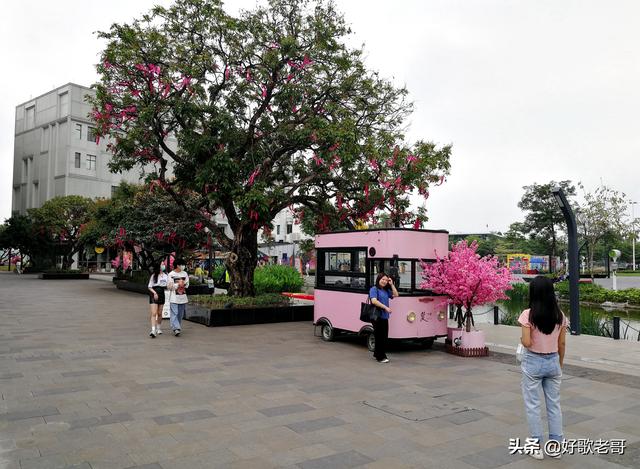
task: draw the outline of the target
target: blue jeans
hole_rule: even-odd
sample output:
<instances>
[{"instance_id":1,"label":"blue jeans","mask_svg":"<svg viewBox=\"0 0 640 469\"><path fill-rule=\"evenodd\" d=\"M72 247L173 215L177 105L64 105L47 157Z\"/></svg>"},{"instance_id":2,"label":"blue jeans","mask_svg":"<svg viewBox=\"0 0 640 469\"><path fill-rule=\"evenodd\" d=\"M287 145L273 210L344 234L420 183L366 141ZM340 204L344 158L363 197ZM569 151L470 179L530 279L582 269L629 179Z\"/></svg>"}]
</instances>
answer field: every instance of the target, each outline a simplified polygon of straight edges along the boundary
<instances>
[{"instance_id":1,"label":"blue jeans","mask_svg":"<svg viewBox=\"0 0 640 469\"><path fill-rule=\"evenodd\" d=\"M173 331L181 329L181 322L184 317L186 308L186 304L182 304L170 303L170 326Z\"/></svg>"},{"instance_id":2,"label":"blue jeans","mask_svg":"<svg viewBox=\"0 0 640 469\"><path fill-rule=\"evenodd\" d=\"M522 372L522 379L521 384L530 436L537 439L542 445L543 439L543 432L541 416L541 404L540 391L542 390L545 399L550 440L562 441L563 437L562 422L562 413L560 405L560 387L562 374L558 353L544 354L539 354L525 350L521 366Z\"/></svg>"}]
</instances>

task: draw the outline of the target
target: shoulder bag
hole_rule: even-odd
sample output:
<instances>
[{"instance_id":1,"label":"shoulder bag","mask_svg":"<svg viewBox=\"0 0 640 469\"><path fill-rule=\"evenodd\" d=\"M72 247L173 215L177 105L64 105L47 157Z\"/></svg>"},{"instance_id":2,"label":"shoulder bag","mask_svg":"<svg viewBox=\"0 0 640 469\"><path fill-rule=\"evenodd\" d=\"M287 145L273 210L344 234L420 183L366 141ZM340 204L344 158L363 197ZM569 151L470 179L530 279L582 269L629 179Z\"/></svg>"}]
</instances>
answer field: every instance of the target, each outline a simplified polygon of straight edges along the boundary
<instances>
[{"instance_id":1,"label":"shoulder bag","mask_svg":"<svg viewBox=\"0 0 640 469\"><path fill-rule=\"evenodd\" d=\"M371 299L367 293L367 301L361 303L360 320L364 322L368 322L370 323L374 320L378 319L379 315L378 308L371 303ZM376 286L376 299L378 299L378 290Z\"/></svg>"}]
</instances>

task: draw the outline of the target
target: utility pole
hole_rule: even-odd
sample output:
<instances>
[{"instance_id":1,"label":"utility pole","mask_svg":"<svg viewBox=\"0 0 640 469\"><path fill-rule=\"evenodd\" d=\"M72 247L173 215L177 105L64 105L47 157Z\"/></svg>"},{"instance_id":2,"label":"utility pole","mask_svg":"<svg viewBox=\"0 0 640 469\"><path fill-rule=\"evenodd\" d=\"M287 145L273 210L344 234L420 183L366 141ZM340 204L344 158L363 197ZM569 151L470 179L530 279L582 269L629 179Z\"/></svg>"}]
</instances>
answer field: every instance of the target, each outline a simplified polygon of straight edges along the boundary
<instances>
[{"instance_id":1,"label":"utility pole","mask_svg":"<svg viewBox=\"0 0 640 469\"><path fill-rule=\"evenodd\" d=\"M560 187L556 186L551 191L559 206L564 216L567 225L568 243L568 253L569 265L567 271L569 275L570 316L570 327L572 335L580 335L579 294L578 284L579 274L578 252L577 233L577 227L574 213L563 191Z\"/></svg>"}]
</instances>

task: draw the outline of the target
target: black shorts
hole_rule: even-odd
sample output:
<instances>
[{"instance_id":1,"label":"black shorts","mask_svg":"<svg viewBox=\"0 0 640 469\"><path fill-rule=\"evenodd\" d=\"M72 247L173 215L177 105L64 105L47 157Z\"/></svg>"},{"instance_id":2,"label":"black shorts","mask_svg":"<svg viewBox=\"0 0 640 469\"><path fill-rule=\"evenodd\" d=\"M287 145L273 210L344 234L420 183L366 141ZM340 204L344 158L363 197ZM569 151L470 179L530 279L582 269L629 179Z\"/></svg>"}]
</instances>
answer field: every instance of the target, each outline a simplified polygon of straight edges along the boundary
<instances>
[{"instance_id":1,"label":"black shorts","mask_svg":"<svg viewBox=\"0 0 640 469\"><path fill-rule=\"evenodd\" d=\"M165 301L165 288L163 287L157 286L151 288L157 293L158 297L157 301L152 294L150 294L149 303L152 304L164 305Z\"/></svg>"}]
</instances>

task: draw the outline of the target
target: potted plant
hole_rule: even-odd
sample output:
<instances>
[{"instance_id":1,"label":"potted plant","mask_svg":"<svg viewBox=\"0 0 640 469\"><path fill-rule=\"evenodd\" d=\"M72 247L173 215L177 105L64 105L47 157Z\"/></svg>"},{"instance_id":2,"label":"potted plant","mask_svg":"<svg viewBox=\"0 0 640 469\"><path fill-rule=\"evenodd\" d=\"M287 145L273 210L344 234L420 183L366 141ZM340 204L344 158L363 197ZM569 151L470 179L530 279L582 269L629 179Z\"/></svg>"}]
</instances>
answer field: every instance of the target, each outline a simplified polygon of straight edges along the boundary
<instances>
[{"instance_id":1,"label":"potted plant","mask_svg":"<svg viewBox=\"0 0 640 469\"><path fill-rule=\"evenodd\" d=\"M458 329L451 328L448 335L454 345L463 349L486 350L484 343L484 333L475 329L472 310L476 306L496 301L500 299L508 299L505 292L511 289L511 273L507 267L500 267L497 258L490 256L481 257L477 252L478 245L475 240L469 245L465 239L452 246L449 254L443 258L439 258L432 264L422 263L423 271L422 275L424 280L421 284L421 288L430 290L435 293L447 296L449 303L459 306L456 316L458 323Z\"/></svg>"}]
</instances>

